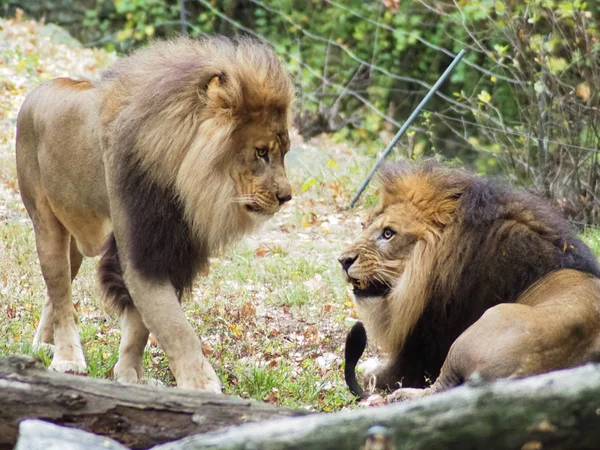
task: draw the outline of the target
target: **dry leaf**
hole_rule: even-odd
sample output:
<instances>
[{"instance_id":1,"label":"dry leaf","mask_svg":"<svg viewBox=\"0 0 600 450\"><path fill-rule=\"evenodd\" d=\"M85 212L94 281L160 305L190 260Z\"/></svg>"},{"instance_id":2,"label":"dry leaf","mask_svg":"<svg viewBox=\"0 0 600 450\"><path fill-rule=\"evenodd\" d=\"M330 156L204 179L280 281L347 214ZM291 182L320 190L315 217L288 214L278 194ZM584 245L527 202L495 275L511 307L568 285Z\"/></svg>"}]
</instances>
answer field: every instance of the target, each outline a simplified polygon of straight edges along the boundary
<instances>
[{"instance_id":1,"label":"dry leaf","mask_svg":"<svg viewBox=\"0 0 600 450\"><path fill-rule=\"evenodd\" d=\"M16 309L14 306L10 305L6 307L6 316L10 319L14 319L16 316Z\"/></svg>"},{"instance_id":2,"label":"dry leaf","mask_svg":"<svg viewBox=\"0 0 600 450\"><path fill-rule=\"evenodd\" d=\"M269 337L274 337L280 335L281 333L279 329L276 328L269 331Z\"/></svg>"},{"instance_id":3,"label":"dry leaf","mask_svg":"<svg viewBox=\"0 0 600 450\"><path fill-rule=\"evenodd\" d=\"M276 404L278 401L278 393L277 391L273 391L268 393L265 399L265 401L272 404Z\"/></svg>"},{"instance_id":4,"label":"dry leaf","mask_svg":"<svg viewBox=\"0 0 600 450\"><path fill-rule=\"evenodd\" d=\"M242 306L240 310L240 318L244 320L252 319L255 318L256 314L256 309L252 302L250 301L246 301Z\"/></svg>"},{"instance_id":5,"label":"dry leaf","mask_svg":"<svg viewBox=\"0 0 600 450\"><path fill-rule=\"evenodd\" d=\"M259 257L263 257L267 255L268 251L268 250L267 246L263 245L260 245L255 251L255 256Z\"/></svg>"},{"instance_id":6,"label":"dry leaf","mask_svg":"<svg viewBox=\"0 0 600 450\"><path fill-rule=\"evenodd\" d=\"M202 351L205 357L206 356L211 356L214 352L214 350L211 345L205 342L203 342L202 345Z\"/></svg>"},{"instance_id":7,"label":"dry leaf","mask_svg":"<svg viewBox=\"0 0 600 450\"><path fill-rule=\"evenodd\" d=\"M158 342L152 334L149 334L148 341L148 342L152 347L156 347L158 346Z\"/></svg>"}]
</instances>

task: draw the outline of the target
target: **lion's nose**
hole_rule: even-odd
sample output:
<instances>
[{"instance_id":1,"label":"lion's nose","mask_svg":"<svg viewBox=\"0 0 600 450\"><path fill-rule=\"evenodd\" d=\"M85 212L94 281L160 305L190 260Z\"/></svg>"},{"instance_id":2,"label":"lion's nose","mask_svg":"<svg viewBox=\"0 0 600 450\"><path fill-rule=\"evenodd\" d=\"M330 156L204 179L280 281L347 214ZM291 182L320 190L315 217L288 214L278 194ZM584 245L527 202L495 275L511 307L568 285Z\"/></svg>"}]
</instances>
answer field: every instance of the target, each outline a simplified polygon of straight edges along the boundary
<instances>
[{"instance_id":1,"label":"lion's nose","mask_svg":"<svg viewBox=\"0 0 600 450\"><path fill-rule=\"evenodd\" d=\"M344 255L337 259L338 260L342 266L345 271L347 271L357 259L357 255L350 256Z\"/></svg>"},{"instance_id":2,"label":"lion's nose","mask_svg":"<svg viewBox=\"0 0 600 450\"><path fill-rule=\"evenodd\" d=\"M277 197L279 201L280 206L281 205L291 200L292 199L292 195L290 194L280 197L278 194Z\"/></svg>"}]
</instances>

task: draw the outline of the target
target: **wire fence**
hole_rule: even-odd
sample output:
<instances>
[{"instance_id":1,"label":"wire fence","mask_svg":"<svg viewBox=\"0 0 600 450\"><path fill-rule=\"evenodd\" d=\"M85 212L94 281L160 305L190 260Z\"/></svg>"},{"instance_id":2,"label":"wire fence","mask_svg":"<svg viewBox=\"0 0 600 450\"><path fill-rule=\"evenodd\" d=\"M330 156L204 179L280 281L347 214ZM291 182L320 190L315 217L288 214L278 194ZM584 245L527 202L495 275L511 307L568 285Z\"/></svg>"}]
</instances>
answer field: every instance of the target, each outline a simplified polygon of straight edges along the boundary
<instances>
[{"instance_id":1,"label":"wire fence","mask_svg":"<svg viewBox=\"0 0 600 450\"><path fill-rule=\"evenodd\" d=\"M259 10L289 36L286 46L259 32L245 18L232 14L232 8L219 7L220 2L207 0L178 0L180 20L160 21L154 27L179 25L183 34L205 35L204 31L194 24L189 8L194 5L229 26L231 30L271 43L280 54L295 67L300 111L311 110L327 116L329 129L323 131L332 132L348 124L363 128L380 138L383 127L391 137L403 125L406 115L432 86L428 81L382 64L384 34L402 37L416 43L448 63L456 55L452 48L468 48L468 56L461 62L472 81L466 92L453 93L443 88L436 92L436 102L426 113L429 118L410 127L447 151L475 154L496 159L514 172L516 181L525 184L532 183L551 198L573 204L586 213L572 215L573 220L589 224L600 220L600 202L597 187L600 183L600 169L597 162L600 138L600 106L598 101L576 102L580 86L546 68L548 52L542 44L540 58L525 58L518 39L511 41L511 35L518 27L506 27L506 45L516 56L507 59L468 19L467 4L453 0L444 3L427 0L417 0L414 4L443 20L452 16L451 26L445 32L444 45L429 39L418 29L400 28L383 19L392 1L371 2L367 8L331 0L324 0L320 3L370 27L371 50L366 52L367 45L357 48L345 44L334 26L327 37L317 32L310 21L298 20L288 2L278 3L266 0L246 0L246 10ZM553 35L561 35L571 56L580 56L572 41L579 22L586 20L583 14L575 17L568 37L557 17L550 15ZM506 115L485 95L491 79L494 90L514 99L518 114ZM324 62L318 66L305 54L314 46L325 50ZM600 50L595 50L596 62L590 75L598 78L590 83L592 88L600 83ZM385 123L371 130L363 123L368 114ZM394 103L382 101L373 91L394 95ZM88 45L101 45L116 37L110 35ZM479 22L494 27L494 18L489 15ZM592 132L582 132L582 121L591 123ZM528 17L517 18L516 25L523 28ZM578 179L572 182L566 178L574 174ZM590 203L596 205L593 213L588 211ZM309 75L310 82L306 84L304 75ZM518 64L519 53L524 64ZM408 143L404 137L400 145ZM583 169L589 172L583 177Z\"/></svg>"},{"instance_id":2,"label":"wire fence","mask_svg":"<svg viewBox=\"0 0 600 450\"><path fill-rule=\"evenodd\" d=\"M600 179L600 171L597 162L599 136L581 140L581 126L578 133L556 132L569 120L576 124L580 119L574 118L569 101L576 89L557 76L550 83L546 61L547 51L542 47L541 61L529 61L533 71L503 57L472 29L462 5L455 1L442 7L426 0L418 0L418 4L440 16L453 14L460 39L448 32L448 48L428 40L419 32L398 28L382 21L384 2L374 3L369 16L335 0L323 0L324 4L371 26L373 42L370 54L360 54L332 31L328 36L319 35L307 22L302 22L278 4L264 0L247 0L253 7L261 10L285 29L296 45L295 49L271 42L284 58L297 65L299 81L305 72L320 83L318 87L299 84L300 109L306 101L333 114L339 113L339 105L348 99L356 102L357 117L346 118L342 123L360 124L361 108L386 122L391 136L404 122L391 110L386 110L370 94L377 88L405 94L400 106L409 111L432 86L428 81L379 65L381 32L393 33L413 41L449 60L457 55L449 49L458 45L469 49L470 57L462 59L475 81L467 93L452 94L442 89L435 94L439 101L434 108L426 111L429 115L428 125L416 123L411 129L428 135L431 141L455 151L466 151L502 160L503 164L519 174L515 180L523 184L534 183L545 195L567 204L578 204L577 208L587 212L572 214L573 219L587 224L594 223L600 218L600 204L596 179ZM529 104L517 104L520 113L517 119L508 120L489 98L480 98L491 79L496 89L516 98L528 98ZM270 39L236 19L207 0L195 0L211 14L229 24L232 29L265 41ZM302 58L302 50L313 45L326 46L326 56L323 66L316 67ZM347 69L353 69L351 79L341 80L328 64L333 48L338 53L336 64L345 56ZM600 109L597 102L580 102L576 106L600 128ZM432 132L432 121L450 131L450 135ZM558 111L556 123L551 122L551 107ZM593 171L596 175L582 176L582 168ZM368 79L359 83L355 82L366 71ZM574 174L578 177L576 183L566 179ZM588 211L590 202L596 205L593 213ZM495 143L505 147L499 151L493 149ZM384 87L376 86L382 79L387 80ZM560 97L557 91L564 93L570 89L570 94ZM518 45L507 37L507 45ZM558 33L562 30L556 25L552 31ZM483 20L493 23L489 16ZM540 83L539 73L544 73Z\"/></svg>"},{"instance_id":3,"label":"wire fence","mask_svg":"<svg viewBox=\"0 0 600 450\"><path fill-rule=\"evenodd\" d=\"M327 38L318 35L306 29L300 24L282 11L269 6L260 0L247 0L250 2L282 18L308 38L332 46L337 47L362 67L377 71L390 78L421 86L424 90L399 90L409 94L423 94L433 86L422 80L393 73L386 69L359 57L352 51L332 37ZM496 124L502 128L494 128L460 118L450 116L435 112L438 117L443 117L448 120L456 121L486 130L493 130L506 133L534 141L539 140L536 136L512 130L499 118L494 117L471 106L457 101L441 92L435 94L452 106L460 110L475 113ZM351 95L372 111L398 129L402 124L379 109L363 96L360 92L334 82L320 75L320 68L313 68L291 53L283 51L284 55L291 60L299 64L326 85L337 90L341 93ZM428 47L452 58L457 56L449 50L428 41L419 35L400 30L366 17L346 6L331 0L323 0L328 4L347 12L356 17L375 25L377 29L381 28L413 38ZM237 29L261 40L269 42L267 38L233 19L206 0L197 0L211 12ZM484 75L509 83L521 85L532 84L532 82L516 78L511 78L489 70L464 58L463 63ZM600 151L595 148L549 140L547 142L569 148L596 152ZM599 108L590 108L599 113ZM480 53L490 54L488 52L479 50ZM468 46L473 50L478 51L472 46ZM498 64L503 68L507 65Z\"/></svg>"}]
</instances>

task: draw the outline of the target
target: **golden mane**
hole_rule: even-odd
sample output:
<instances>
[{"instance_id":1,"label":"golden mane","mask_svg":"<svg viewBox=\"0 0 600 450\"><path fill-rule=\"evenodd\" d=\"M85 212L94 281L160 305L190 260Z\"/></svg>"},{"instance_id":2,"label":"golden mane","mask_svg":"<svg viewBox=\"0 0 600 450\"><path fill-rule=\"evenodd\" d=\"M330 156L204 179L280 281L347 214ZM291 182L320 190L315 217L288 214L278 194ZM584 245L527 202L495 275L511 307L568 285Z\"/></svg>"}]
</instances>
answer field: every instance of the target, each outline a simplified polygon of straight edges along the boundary
<instances>
[{"instance_id":1,"label":"golden mane","mask_svg":"<svg viewBox=\"0 0 600 450\"><path fill-rule=\"evenodd\" d=\"M131 148L149 177L176 191L185 201L185 214L198 239L211 243L217 251L250 230L252 225L233 203L234 189L227 172L237 150L230 139L237 128L278 118L287 126L294 94L292 82L273 50L265 44L244 37L234 41L224 38L204 39L179 38L173 40L156 43L120 61L103 75L99 83L102 94L102 121L105 128L119 127L119 133L106 133L105 136L117 135L123 141L108 143L114 148Z\"/></svg>"},{"instance_id":2,"label":"golden mane","mask_svg":"<svg viewBox=\"0 0 600 450\"><path fill-rule=\"evenodd\" d=\"M367 313L370 317L365 321L384 324L375 328L377 332L373 339L381 346L383 351L390 354L400 349L420 319L427 305L430 292L431 271L441 268L438 261L440 240L443 230L452 223L459 204L461 194L472 177L464 172L445 168L434 162L428 161L420 165L412 164L408 162L384 165L378 174L382 190L381 204L371 216L378 216L391 206L401 204L416 218L420 226L417 231L419 240L416 244L411 257L402 275L384 301L383 307L374 308ZM441 275L450 282L451 268L448 264Z\"/></svg>"}]
</instances>

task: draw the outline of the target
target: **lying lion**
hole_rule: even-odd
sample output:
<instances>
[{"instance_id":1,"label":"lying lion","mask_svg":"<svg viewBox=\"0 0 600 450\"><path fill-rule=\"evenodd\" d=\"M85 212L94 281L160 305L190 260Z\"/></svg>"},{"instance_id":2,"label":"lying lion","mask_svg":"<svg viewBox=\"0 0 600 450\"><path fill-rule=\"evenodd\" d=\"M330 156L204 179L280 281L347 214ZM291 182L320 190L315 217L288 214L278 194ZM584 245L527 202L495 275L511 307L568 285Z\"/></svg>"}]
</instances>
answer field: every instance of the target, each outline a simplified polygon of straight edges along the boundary
<instances>
[{"instance_id":1,"label":"lying lion","mask_svg":"<svg viewBox=\"0 0 600 450\"><path fill-rule=\"evenodd\" d=\"M84 256L102 255L99 270L100 283L105 296L121 313L122 329L119 358L114 370L117 379L133 383L143 380L142 357L150 330L164 350L179 387L221 392L220 380L202 353L201 343L178 304L182 294L190 289L195 276L208 265L208 258L236 241L279 210L292 196L282 159L289 149L288 122L293 95L292 81L273 51L265 45L245 38L235 42L219 37L205 40L181 39L157 43L124 59L94 82L60 78L47 82L30 93L18 115L16 151L18 178L22 199L33 223L39 258L48 293L34 341L35 345L55 343L51 369L64 372L84 372L86 368L71 297L71 286Z\"/></svg>"},{"instance_id":2,"label":"lying lion","mask_svg":"<svg viewBox=\"0 0 600 450\"><path fill-rule=\"evenodd\" d=\"M484 380L522 377L580 365L600 359L600 268L590 250L575 234L568 223L539 198L478 177L431 162L416 164L405 162L383 168L381 173L383 194L381 204L365 221L363 234L338 258L348 281L352 283L357 310L364 323L358 322L348 336L346 348L346 382L358 397L366 394L355 379L355 367L366 345L366 332L389 357L389 361L369 377L379 389L403 388L390 395L390 399L412 398L443 391L460 384L477 371ZM429 388L429 380L436 380Z\"/></svg>"}]
</instances>

